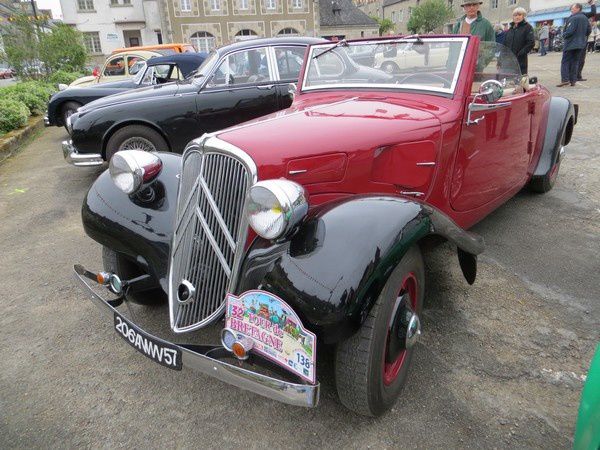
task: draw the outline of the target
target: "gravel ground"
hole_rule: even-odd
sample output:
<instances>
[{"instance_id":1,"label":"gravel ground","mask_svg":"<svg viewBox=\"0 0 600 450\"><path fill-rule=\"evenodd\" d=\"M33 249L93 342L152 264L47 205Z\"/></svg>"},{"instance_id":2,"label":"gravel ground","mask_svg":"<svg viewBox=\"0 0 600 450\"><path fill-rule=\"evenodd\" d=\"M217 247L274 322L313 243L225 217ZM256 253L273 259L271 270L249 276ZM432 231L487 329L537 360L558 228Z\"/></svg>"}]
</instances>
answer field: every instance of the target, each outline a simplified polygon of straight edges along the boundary
<instances>
[{"instance_id":1,"label":"gravel ground","mask_svg":"<svg viewBox=\"0 0 600 450\"><path fill-rule=\"evenodd\" d=\"M353 415L337 403L331 373L331 353L322 352L319 361L323 387L320 406L311 411L279 404L187 370L177 374L154 363L132 350L111 330L111 324L88 300L72 279L72 266L76 261L94 270L101 267L101 248L83 234L79 210L86 191L102 169L81 169L65 165L59 148L65 130L53 127L0 167L0 263L2 344L0 348L0 448L143 447L357 448L438 447L492 448L523 447L563 448L571 446L580 392L590 359L600 336L600 263L600 190L598 132L600 99L600 54L588 56L586 73L590 81L572 88L557 88L560 54L543 57L531 56L530 69L551 90L581 104L581 115L554 191L542 196L522 192L473 229L485 237L488 249L480 259L478 279L473 287L465 284L450 246L445 245L427 253L427 295L423 321L425 331L404 393L394 409L380 419L367 419ZM132 307L136 320L148 329L161 329L169 337L165 308ZM198 332L197 341L216 341L216 328Z\"/></svg>"}]
</instances>

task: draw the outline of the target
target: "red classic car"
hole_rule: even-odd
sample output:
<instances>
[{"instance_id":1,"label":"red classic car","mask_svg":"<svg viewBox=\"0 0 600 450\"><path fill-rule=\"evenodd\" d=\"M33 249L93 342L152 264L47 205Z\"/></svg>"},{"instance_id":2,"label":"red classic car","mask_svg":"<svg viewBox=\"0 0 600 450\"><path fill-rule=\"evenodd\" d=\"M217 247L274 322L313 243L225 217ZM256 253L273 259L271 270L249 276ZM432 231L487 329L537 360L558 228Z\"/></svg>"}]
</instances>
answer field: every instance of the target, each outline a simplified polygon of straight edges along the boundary
<instances>
[{"instance_id":1,"label":"red classic car","mask_svg":"<svg viewBox=\"0 0 600 450\"><path fill-rule=\"evenodd\" d=\"M88 192L82 211L85 232L104 247L104 271L96 273L75 265L76 276L93 292L92 299L112 316L115 330L138 351L174 371L188 366L237 386L286 403L312 407L319 401L317 348L334 345L336 386L341 403L360 414L379 415L390 409L402 391L419 334L425 284L422 247L443 238L457 246L458 260L468 284L475 282L477 255L484 251L483 239L466 230L526 186L539 193L551 190L576 121L576 108L567 100L553 96L533 78L522 77L515 56L506 49L471 36L409 36L312 45L307 53L292 107L277 113L191 141L183 155L132 150L115 153L108 171L101 175ZM146 302L159 296L167 300L172 331L184 334L218 322L221 329L221 345L176 344L153 336L122 314L118 307L125 301ZM371 64L393 56L397 67L392 72L358 65L352 55L373 54ZM91 280L108 287L114 296L98 295Z\"/></svg>"}]
</instances>

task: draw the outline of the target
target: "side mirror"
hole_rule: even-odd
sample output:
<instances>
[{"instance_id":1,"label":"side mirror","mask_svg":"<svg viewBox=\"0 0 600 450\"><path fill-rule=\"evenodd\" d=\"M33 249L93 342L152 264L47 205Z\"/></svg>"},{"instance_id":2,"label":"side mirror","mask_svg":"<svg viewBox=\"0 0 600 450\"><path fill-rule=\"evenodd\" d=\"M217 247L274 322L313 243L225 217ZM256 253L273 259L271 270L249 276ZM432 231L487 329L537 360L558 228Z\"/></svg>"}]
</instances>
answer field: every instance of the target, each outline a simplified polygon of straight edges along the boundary
<instances>
[{"instance_id":1,"label":"side mirror","mask_svg":"<svg viewBox=\"0 0 600 450\"><path fill-rule=\"evenodd\" d=\"M487 103L493 103L503 96L503 86L499 81L495 80L487 80L480 85L478 97L482 99Z\"/></svg>"},{"instance_id":2,"label":"side mirror","mask_svg":"<svg viewBox=\"0 0 600 450\"><path fill-rule=\"evenodd\" d=\"M292 83L288 84L288 95L290 99L291 100L293 101L295 97L297 91L297 87L295 83Z\"/></svg>"}]
</instances>

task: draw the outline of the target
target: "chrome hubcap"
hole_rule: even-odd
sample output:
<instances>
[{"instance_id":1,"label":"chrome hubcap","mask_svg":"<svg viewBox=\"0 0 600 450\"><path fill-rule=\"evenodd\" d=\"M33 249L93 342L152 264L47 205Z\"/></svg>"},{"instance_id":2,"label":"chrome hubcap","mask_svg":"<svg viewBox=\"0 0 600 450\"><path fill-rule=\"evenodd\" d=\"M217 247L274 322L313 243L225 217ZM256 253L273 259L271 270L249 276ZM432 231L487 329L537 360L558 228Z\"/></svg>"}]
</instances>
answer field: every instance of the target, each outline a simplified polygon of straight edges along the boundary
<instances>
[{"instance_id":1,"label":"chrome hubcap","mask_svg":"<svg viewBox=\"0 0 600 450\"><path fill-rule=\"evenodd\" d=\"M405 345L406 349L412 348L418 340L421 334L421 326L419 317L416 313L412 313L412 315L408 323L406 331Z\"/></svg>"},{"instance_id":2,"label":"chrome hubcap","mask_svg":"<svg viewBox=\"0 0 600 450\"><path fill-rule=\"evenodd\" d=\"M139 137L132 137L125 140L119 147L119 151L128 150L138 150L151 152L155 152L156 148L152 142L147 139L137 136Z\"/></svg>"}]
</instances>

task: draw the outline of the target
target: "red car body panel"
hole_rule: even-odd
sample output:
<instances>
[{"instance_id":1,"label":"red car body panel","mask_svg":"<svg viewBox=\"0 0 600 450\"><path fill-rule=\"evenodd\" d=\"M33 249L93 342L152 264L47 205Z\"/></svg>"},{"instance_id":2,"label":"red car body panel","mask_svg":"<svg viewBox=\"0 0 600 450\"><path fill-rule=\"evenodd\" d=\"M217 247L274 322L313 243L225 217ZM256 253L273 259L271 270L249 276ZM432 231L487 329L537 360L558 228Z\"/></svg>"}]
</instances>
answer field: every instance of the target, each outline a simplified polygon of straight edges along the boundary
<instances>
[{"instance_id":1,"label":"red car body panel","mask_svg":"<svg viewBox=\"0 0 600 450\"><path fill-rule=\"evenodd\" d=\"M351 194L364 193L380 193L404 196L435 206L464 228L470 227L517 193L529 180L540 156L551 94L544 88L537 86L523 93L505 96L499 101L511 103L507 108L474 114L473 119L485 115L485 120L476 125L466 125L467 106L474 99L471 93L479 43L477 38L470 37L456 90L452 97L438 94L377 89L319 90L297 93L291 108L221 132L217 136L248 152L257 164L259 179L289 178L303 185L311 197L311 206Z\"/></svg>"}]
</instances>

